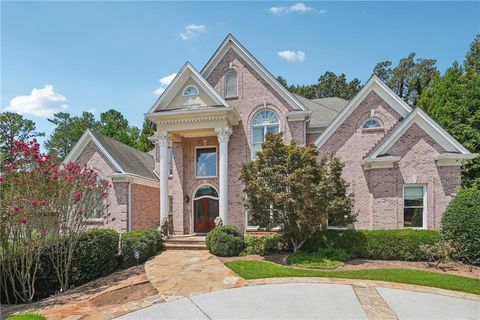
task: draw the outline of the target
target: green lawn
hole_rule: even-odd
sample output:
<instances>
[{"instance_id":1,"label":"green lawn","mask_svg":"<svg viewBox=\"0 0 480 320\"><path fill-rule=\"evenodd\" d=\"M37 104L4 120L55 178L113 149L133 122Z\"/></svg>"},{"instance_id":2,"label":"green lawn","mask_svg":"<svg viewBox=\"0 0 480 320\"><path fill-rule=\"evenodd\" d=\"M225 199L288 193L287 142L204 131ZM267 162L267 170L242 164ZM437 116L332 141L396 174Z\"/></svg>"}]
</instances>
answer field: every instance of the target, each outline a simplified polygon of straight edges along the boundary
<instances>
[{"instance_id":1,"label":"green lawn","mask_svg":"<svg viewBox=\"0 0 480 320\"><path fill-rule=\"evenodd\" d=\"M378 280L427 286L476 294L480 294L480 280L476 279L453 275L418 270L400 269L377 269L330 271L315 270L297 269L283 266L269 262L259 261L238 260L229 262L225 265L245 279L254 279L278 277L329 277L353 279Z\"/></svg>"},{"instance_id":2,"label":"green lawn","mask_svg":"<svg viewBox=\"0 0 480 320\"><path fill-rule=\"evenodd\" d=\"M16 315L10 316L5 320L46 320L46 318L40 315L34 314L25 314L21 315Z\"/></svg>"}]
</instances>

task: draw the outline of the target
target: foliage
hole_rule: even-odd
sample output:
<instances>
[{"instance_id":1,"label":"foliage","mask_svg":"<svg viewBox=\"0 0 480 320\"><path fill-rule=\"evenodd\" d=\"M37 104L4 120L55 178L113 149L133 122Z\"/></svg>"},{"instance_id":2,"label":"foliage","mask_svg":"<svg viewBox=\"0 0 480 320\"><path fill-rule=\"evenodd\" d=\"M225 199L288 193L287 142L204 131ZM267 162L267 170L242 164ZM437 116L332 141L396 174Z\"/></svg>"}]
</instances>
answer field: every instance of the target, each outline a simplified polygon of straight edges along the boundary
<instances>
[{"instance_id":1,"label":"foliage","mask_svg":"<svg viewBox=\"0 0 480 320\"><path fill-rule=\"evenodd\" d=\"M157 230L152 228L150 229L137 230L123 233L121 237L122 266L126 268L137 264L137 261L134 256L134 252L137 251L139 255L138 263L143 263L149 258L157 254L162 248L162 238L160 232Z\"/></svg>"},{"instance_id":2,"label":"foliage","mask_svg":"<svg viewBox=\"0 0 480 320\"><path fill-rule=\"evenodd\" d=\"M287 263L293 265L308 267L319 268L334 268L344 264L342 263L350 259L349 253L344 249L339 249L331 247L324 248L320 248L315 252L310 253L302 251L298 251L287 257Z\"/></svg>"},{"instance_id":3,"label":"foliage","mask_svg":"<svg viewBox=\"0 0 480 320\"><path fill-rule=\"evenodd\" d=\"M277 80L291 92L302 96L309 99L316 99L326 97L338 97L349 100L354 97L361 88L362 87L360 81L356 78L349 82L348 82L344 73L337 76L334 72L328 71L319 77L317 84L307 85L292 85L288 86L287 81L282 77L278 75Z\"/></svg>"},{"instance_id":4,"label":"foliage","mask_svg":"<svg viewBox=\"0 0 480 320\"><path fill-rule=\"evenodd\" d=\"M278 234L272 235L254 236L248 235L244 237L244 248L241 253L241 255L248 255L253 254L264 255L288 250L288 243L284 240L282 236Z\"/></svg>"},{"instance_id":5,"label":"foliage","mask_svg":"<svg viewBox=\"0 0 480 320\"><path fill-rule=\"evenodd\" d=\"M230 256L238 256L242 250L244 246L244 237L242 232L236 227L229 225L219 227L215 228L208 233L206 237L206 244L209 252L217 256L227 257Z\"/></svg>"},{"instance_id":6,"label":"foliage","mask_svg":"<svg viewBox=\"0 0 480 320\"><path fill-rule=\"evenodd\" d=\"M79 238L73 257L72 266L70 271L72 275L71 278L71 283L76 286L83 284L97 278L111 274L117 268L118 264L119 236L118 232L112 229L91 229L82 233Z\"/></svg>"},{"instance_id":7,"label":"foliage","mask_svg":"<svg viewBox=\"0 0 480 320\"><path fill-rule=\"evenodd\" d=\"M440 241L433 244L424 244L420 245L420 250L424 258L429 266L438 267L442 263L444 263L449 260L450 256L454 251L453 247L449 242L445 241Z\"/></svg>"},{"instance_id":8,"label":"foliage","mask_svg":"<svg viewBox=\"0 0 480 320\"><path fill-rule=\"evenodd\" d=\"M72 116L68 113L64 112L54 113L53 118L47 120L56 126L53 132L45 143L45 147L48 149L49 153L56 156L60 159L64 159L83 134L87 128L90 129L95 129L99 126L93 114L89 112L83 112L81 116Z\"/></svg>"},{"instance_id":9,"label":"foliage","mask_svg":"<svg viewBox=\"0 0 480 320\"><path fill-rule=\"evenodd\" d=\"M156 130L156 124L149 120L150 119L145 119L143 125L143 127L138 140L136 147L139 150L145 152L151 151L154 147L154 145L148 138L154 134Z\"/></svg>"},{"instance_id":10,"label":"foliage","mask_svg":"<svg viewBox=\"0 0 480 320\"><path fill-rule=\"evenodd\" d=\"M11 155L16 161L12 163L7 160L2 161L1 166L2 175L0 179L0 245L2 249L0 257L3 268L2 291L13 291L15 301L19 300L25 302L31 301L35 295L35 282L41 255L44 251L47 241L53 238L60 241L54 241L56 248L49 251L56 275L63 289L68 288L68 273L77 239L77 234L84 229L87 216L96 210L99 217L103 217L103 197L107 196L108 181L99 180L95 171L70 163L58 168L55 159L39 152L39 144L34 140L28 143L15 142L11 150Z\"/></svg>"},{"instance_id":11,"label":"foliage","mask_svg":"<svg viewBox=\"0 0 480 320\"><path fill-rule=\"evenodd\" d=\"M351 230L329 230L315 233L308 239L304 245L303 250L310 252L314 252L321 248L331 247L345 249L350 254L352 258L359 258L385 260L411 260L416 261L425 259L420 249L421 244L434 244L440 240L441 236L437 231L431 230L414 230L404 229L402 230L363 230L359 231Z\"/></svg>"},{"instance_id":12,"label":"foliage","mask_svg":"<svg viewBox=\"0 0 480 320\"><path fill-rule=\"evenodd\" d=\"M9 152L13 146L13 142L16 141L26 142L32 138L44 136L44 132L37 132L35 123L32 120L24 119L22 115L16 113L10 112L4 112L0 114L0 160L4 158L8 159L10 161L16 160L11 158L11 154Z\"/></svg>"},{"instance_id":13,"label":"foliage","mask_svg":"<svg viewBox=\"0 0 480 320\"><path fill-rule=\"evenodd\" d=\"M480 191L476 189L462 189L450 203L447 208L442 218L442 236L453 245L455 252L452 254L453 258L457 259L469 264L480 265Z\"/></svg>"},{"instance_id":14,"label":"foliage","mask_svg":"<svg viewBox=\"0 0 480 320\"><path fill-rule=\"evenodd\" d=\"M22 314L18 315L14 315L10 316L5 320L45 320L47 319L43 316L36 314Z\"/></svg>"},{"instance_id":15,"label":"foliage","mask_svg":"<svg viewBox=\"0 0 480 320\"><path fill-rule=\"evenodd\" d=\"M352 279L376 280L427 286L470 293L476 294L480 294L480 280L478 279L447 274L436 272L430 272L418 270L404 269L374 269L352 270L332 270L334 271L300 269L282 266L270 262L256 261L237 260L235 261L227 262L226 266L245 279L255 279L285 277L328 277Z\"/></svg>"},{"instance_id":16,"label":"foliage","mask_svg":"<svg viewBox=\"0 0 480 320\"><path fill-rule=\"evenodd\" d=\"M480 60L480 35L477 35L468 52L463 66L456 62L447 70L443 76L436 76L423 92L418 104L438 123L471 152L476 153L480 153ZM475 187L480 188L480 158L478 157L462 167L462 185L466 187Z\"/></svg>"},{"instance_id":17,"label":"foliage","mask_svg":"<svg viewBox=\"0 0 480 320\"><path fill-rule=\"evenodd\" d=\"M98 130L100 133L131 146L135 146L138 138L138 128L134 127L130 127L128 121L118 110L111 109L101 114L100 115L99 128Z\"/></svg>"},{"instance_id":18,"label":"foliage","mask_svg":"<svg viewBox=\"0 0 480 320\"><path fill-rule=\"evenodd\" d=\"M268 230L278 226L282 234L292 244L294 252L300 248L310 235L328 220L332 225L345 226L355 220L352 210L352 196L347 194L347 183L342 179L341 174L343 165L337 158L317 160L318 152L314 147L305 147L299 146L294 143L285 144L281 134L275 135L268 133L265 141L262 145L262 150L257 153L257 158L251 162L243 165L241 179L245 186L245 207L248 211L253 223Z\"/></svg>"},{"instance_id":19,"label":"foliage","mask_svg":"<svg viewBox=\"0 0 480 320\"><path fill-rule=\"evenodd\" d=\"M376 64L374 68L373 73L386 83L396 94L412 106L416 105L418 99L433 77L439 74L435 65L437 60L433 59L417 59L415 62L415 53L411 52L407 57L400 59L398 65L391 69L392 62L388 61L382 61Z\"/></svg>"}]
</instances>

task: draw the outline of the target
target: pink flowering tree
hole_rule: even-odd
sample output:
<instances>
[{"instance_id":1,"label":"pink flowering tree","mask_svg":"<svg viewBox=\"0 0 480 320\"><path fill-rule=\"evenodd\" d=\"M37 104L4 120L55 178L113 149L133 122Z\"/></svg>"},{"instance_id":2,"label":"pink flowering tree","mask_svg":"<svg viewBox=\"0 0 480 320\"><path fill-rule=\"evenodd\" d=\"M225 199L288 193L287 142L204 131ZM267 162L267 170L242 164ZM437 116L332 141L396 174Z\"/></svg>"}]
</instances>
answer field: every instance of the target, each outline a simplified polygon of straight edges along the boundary
<instances>
[{"instance_id":1,"label":"pink flowering tree","mask_svg":"<svg viewBox=\"0 0 480 320\"><path fill-rule=\"evenodd\" d=\"M41 153L35 139L28 143L14 142L10 159L16 159L12 162L5 160L1 162L0 185L0 262L2 266L1 285L6 298L13 297L14 301L6 302L31 302L35 294L35 283L41 255L47 253L52 263L62 290L68 289L69 272L74 250L80 233L85 230L87 218L93 215L107 219L102 201L107 195L109 185L107 181L99 179L94 171L72 163L59 167L54 159Z\"/></svg>"}]
</instances>

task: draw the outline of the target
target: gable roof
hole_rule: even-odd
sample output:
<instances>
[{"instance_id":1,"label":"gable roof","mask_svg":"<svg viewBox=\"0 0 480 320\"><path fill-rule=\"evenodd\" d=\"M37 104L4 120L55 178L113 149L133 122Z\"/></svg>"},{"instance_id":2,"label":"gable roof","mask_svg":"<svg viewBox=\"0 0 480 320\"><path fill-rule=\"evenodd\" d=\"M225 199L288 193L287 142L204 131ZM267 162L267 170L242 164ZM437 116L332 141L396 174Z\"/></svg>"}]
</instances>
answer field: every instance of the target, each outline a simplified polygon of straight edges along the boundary
<instances>
[{"instance_id":1,"label":"gable roof","mask_svg":"<svg viewBox=\"0 0 480 320\"><path fill-rule=\"evenodd\" d=\"M247 49L240 44L233 35L229 34L227 36L201 71L204 78L208 78L211 73L218 64L229 49L232 49L241 57L287 102L291 105L292 109L297 110L308 110L304 105L281 84L278 81Z\"/></svg>"},{"instance_id":2,"label":"gable roof","mask_svg":"<svg viewBox=\"0 0 480 320\"><path fill-rule=\"evenodd\" d=\"M166 108L168 104L175 96L189 78L192 78L200 87L200 88L212 98L218 106L229 106L228 102L215 90L195 68L190 62L186 62L163 93L160 96L151 108L148 113L156 112Z\"/></svg>"},{"instance_id":3,"label":"gable roof","mask_svg":"<svg viewBox=\"0 0 480 320\"><path fill-rule=\"evenodd\" d=\"M88 129L85 132L66 157L63 162L76 161L90 141L94 143L111 163L118 173L137 176L152 180L158 180L158 178L154 172L155 166L154 158L151 154L143 152L116 140Z\"/></svg>"},{"instance_id":4,"label":"gable roof","mask_svg":"<svg viewBox=\"0 0 480 320\"><path fill-rule=\"evenodd\" d=\"M385 101L396 111L403 117L406 118L412 111L411 107L397 95L384 83L380 80L377 76L373 75L364 86L346 106L341 111L338 115L322 134L317 139L314 144L318 147L321 147L340 126L364 99L369 93L373 91L381 97Z\"/></svg>"},{"instance_id":5,"label":"gable roof","mask_svg":"<svg viewBox=\"0 0 480 320\"><path fill-rule=\"evenodd\" d=\"M368 159L375 159L381 157L386 154L389 150L403 135L413 124L417 124L422 129L446 150L448 154L457 154L459 159L465 154L465 158L476 157L476 155L472 154L461 144L437 123L418 107L397 127L397 129L390 134L385 141L372 152Z\"/></svg>"}]
</instances>

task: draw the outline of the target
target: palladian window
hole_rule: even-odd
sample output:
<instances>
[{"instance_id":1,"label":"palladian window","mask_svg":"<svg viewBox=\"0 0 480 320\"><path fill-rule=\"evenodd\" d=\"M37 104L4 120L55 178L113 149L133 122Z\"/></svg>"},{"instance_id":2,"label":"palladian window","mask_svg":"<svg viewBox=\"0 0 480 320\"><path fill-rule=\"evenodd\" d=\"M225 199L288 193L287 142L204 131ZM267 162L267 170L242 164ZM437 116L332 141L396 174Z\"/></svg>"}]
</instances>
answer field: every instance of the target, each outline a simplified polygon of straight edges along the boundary
<instances>
[{"instance_id":1,"label":"palladian window","mask_svg":"<svg viewBox=\"0 0 480 320\"><path fill-rule=\"evenodd\" d=\"M363 129L376 129L383 128L383 126L379 119L374 118L370 118L363 123L362 128Z\"/></svg>"},{"instance_id":2,"label":"palladian window","mask_svg":"<svg viewBox=\"0 0 480 320\"><path fill-rule=\"evenodd\" d=\"M276 112L272 110L268 109L263 109L255 114L252 121L252 158L255 158L256 153L261 149L261 144L265 141L265 137L268 132L275 134L279 133L280 129L280 125L279 118Z\"/></svg>"},{"instance_id":3,"label":"palladian window","mask_svg":"<svg viewBox=\"0 0 480 320\"><path fill-rule=\"evenodd\" d=\"M225 96L226 98L231 97L237 97L238 95L238 80L237 73L235 70L231 69L226 72L225 77Z\"/></svg>"},{"instance_id":4,"label":"palladian window","mask_svg":"<svg viewBox=\"0 0 480 320\"><path fill-rule=\"evenodd\" d=\"M183 96L195 96L199 94L198 88L192 85L190 85L186 87L183 92Z\"/></svg>"}]
</instances>

